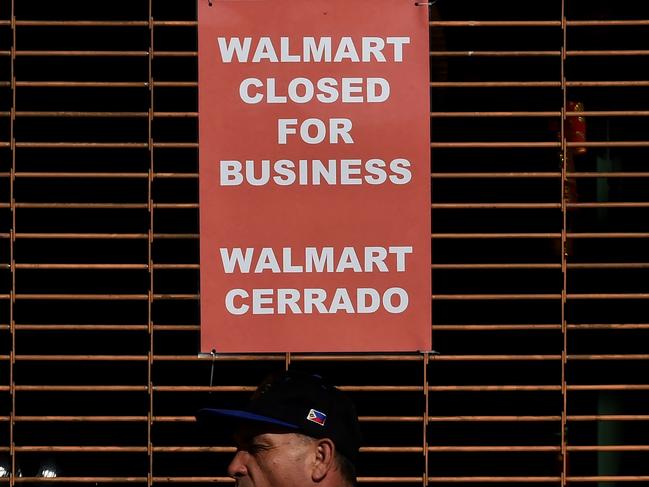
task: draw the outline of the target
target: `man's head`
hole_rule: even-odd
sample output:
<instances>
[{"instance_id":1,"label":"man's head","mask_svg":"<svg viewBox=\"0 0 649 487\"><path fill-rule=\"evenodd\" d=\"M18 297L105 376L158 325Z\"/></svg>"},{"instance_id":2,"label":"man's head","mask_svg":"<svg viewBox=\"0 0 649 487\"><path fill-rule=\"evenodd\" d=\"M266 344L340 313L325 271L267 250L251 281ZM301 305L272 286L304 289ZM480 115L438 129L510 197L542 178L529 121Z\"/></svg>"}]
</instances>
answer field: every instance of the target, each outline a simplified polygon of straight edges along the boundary
<instances>
[{"instance_id":1,"label":"man's head","mask_svg":"<svg viewBox=\"0 0 649 487\"><path fill-rule=\"evenodd\" d=\"M355 408L350 399L337 389L324 383L320 377L290 371L270 378L259 386L246 407L240 410L220 409L203 409L198 412L197 417L201 422L212 422L225 419L235 428L234 437L238 450L228 469L228 474L236 479L241 487L288 487L353 485L355 481L355 462L360 444L360 435Z\"/></svg>"}]
</instances>

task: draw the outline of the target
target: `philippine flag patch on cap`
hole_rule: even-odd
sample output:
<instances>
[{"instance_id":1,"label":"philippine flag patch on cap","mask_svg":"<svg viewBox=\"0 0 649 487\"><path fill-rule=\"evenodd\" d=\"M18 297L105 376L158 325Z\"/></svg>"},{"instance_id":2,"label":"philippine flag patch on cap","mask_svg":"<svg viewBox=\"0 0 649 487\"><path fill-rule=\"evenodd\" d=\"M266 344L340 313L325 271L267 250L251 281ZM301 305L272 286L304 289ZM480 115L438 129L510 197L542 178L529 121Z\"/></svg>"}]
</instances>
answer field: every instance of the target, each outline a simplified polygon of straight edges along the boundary
<instances>
[{"instance_id":1,"label":"philippine flag patch on cap","mask_svg":"<svg viewBox=\"0 0 649 487\"><path fill-rule=\"evenodd\" d=\"M318 424L322 426L324 426L327 416L323 413L314 409L310 409L306 419L310 421Z\"/></svg>"}]
</instances>

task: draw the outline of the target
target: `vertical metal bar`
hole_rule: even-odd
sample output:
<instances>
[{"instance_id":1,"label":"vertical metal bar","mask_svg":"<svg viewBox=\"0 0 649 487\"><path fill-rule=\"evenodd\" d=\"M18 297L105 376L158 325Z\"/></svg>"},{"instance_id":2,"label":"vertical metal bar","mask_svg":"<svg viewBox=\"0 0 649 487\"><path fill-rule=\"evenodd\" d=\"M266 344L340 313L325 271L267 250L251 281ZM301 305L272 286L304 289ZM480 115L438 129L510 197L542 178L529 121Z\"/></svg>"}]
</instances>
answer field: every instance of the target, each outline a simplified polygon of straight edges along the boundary
<instances>
[{"instance_id":1,"label":"vertical metal bar","mask_svg":"<svg viewBox=\"0 0 649 487\"><path fill-rule=\"evenodd\" d=\"M429 483L429 459L427 431L429 426L429 401L428 378L429 354L427 350L424 354L423 367L423 379L424 403L423 424L423 445L424 465L423 486L427 487ZM434 224L432 216L432 204L434 201L432 190L433 178L431 178L430 185L430 199L431 207L429 220L431 224L430 230L431 234L431 264L435 263L433 248L434 240L432 237L434 230L433 226ZM433 310L434 302L431 298L431 328L430 333L433 334L434 319ZM429 170L432 176L434 172L433 165L432 149L430 149L430 165ZM429 24L428 35L429 33L429 50L433 49L431 29ZM431 7L428 5L428 19L430 23L433 19L433 13ZM429 142L433 141L433 125L430 130L429 135ZM432 107L432 102L433 96L429 87L429 98ZM429 82L432 82L432 72L429 72ZM432 285L433 270L431 267L431 287Z\"/></svg>"},{"instance_id":2,"label":"vertical metal bar","mask_svg":"<svg viewBox=\"0 0 649 487\"><path fill-rule=\"evenodd\" d=\"M429 418L429 402L428 379L427 370L428 372L429 357L429 353L424 351L423 362L423 386L424 398L423 429L422 433L423 437L424 472L423 477L423 487L427 487L429 482L428 481L429 466L428 465L428 447L427 434Z\"/></svg>"},{"instance_id":3,"label":"vertical metal bar","mask_svg":"<svg viewBox=\"0 0 649 487\"><path fill-rule=\"evenodd\" d=\"M148 134L149 167L148 174L147 195L149 218L147 262L149 275L148 305L147 314L149 342L148 368L147 373L149 406L147 426L147 446L149 463L148 468L147 483L148 487L153 485L153 456L152 433L152 424L154 401L154 396L152 380L152 374L154 350L153 313L154 280L152 247L154 231L154 210L152 198L152 190L154 171L154 152L152 126L154 110L153 73L154 41L153 0L148 1L148 20L150 39L148 62L149 107L148 112Z\"/></svg>"},{"instance_id":4,"label":"vertical metal bar","mask_svg":"<svg viewBox=\"0 0 649 487\"><path fill-rule=\"evenodd\" d=\"M568 251L567 230L567 207L566 203L567 165L568 157L565 133L567 101L565 70L566 50L566 31L565 0L561 0L561 9L562 40L561 65L562 111L560 132L561 140L561 201L562 221L561 244L562 291L561 304L561 323L563 343L562 351L561 370L562 409L561 420L561 487L566 486L567 468L567 440L566 436L567 420L567 398L566 375L567 345L566 306L567 262Z\"/></svg>"},{"instance_id":5,"label":"vertical metal bar","mask_svg":"<svg viewBox=\"0 0 649 487\"><path fill-rule=\"evenodd\" d=\"M11 0L11 25L12 35L10 75L11 79L12 102L10 113L10 147L12 160L10 174L10 208L12 221L10 232L10 261L11 283L9 317L11 341L10 362L9 378L11 402L9 442L11 465L10 487L13 487L16 476L16 468L14 430L16 401L15 396L14 370L15 362L15 348L16 344L14 306L15 300L15 268L16 270L14 252L16 220L16 211L14 191L16 166L15 122L16 88L15 74L16 32L15 9L15 0Z\"/></svg>"}]
</instances>

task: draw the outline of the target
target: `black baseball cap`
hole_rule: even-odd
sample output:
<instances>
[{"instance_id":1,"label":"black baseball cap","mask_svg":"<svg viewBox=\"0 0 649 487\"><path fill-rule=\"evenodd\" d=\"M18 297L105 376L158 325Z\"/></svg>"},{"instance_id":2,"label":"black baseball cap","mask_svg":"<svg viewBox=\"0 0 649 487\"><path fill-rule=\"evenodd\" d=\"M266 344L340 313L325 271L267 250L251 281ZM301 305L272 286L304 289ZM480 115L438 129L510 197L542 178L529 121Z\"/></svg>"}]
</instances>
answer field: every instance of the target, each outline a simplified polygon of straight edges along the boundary
<instances>
[{"instance_id":1,"label":"black baseball cap","mask_svg":"<svg viewBox=\"0 0 649 487\"><path fill-rule=\"evenodd\" d=\"M196 417L199 422L212 423L225 419L234 420L237 424L248 422L282 427L315 438L328 438L333 441L338 451L352 461L356 460L361 441L358 419L354 405L350 398L338 389L324 382L320 376L294 371L288 371L270 377L260 384L246 406L241 409L218 409L206 408L198 411ZM226 424L232 425L231 421Z\"/></svg>"}]
</instances>

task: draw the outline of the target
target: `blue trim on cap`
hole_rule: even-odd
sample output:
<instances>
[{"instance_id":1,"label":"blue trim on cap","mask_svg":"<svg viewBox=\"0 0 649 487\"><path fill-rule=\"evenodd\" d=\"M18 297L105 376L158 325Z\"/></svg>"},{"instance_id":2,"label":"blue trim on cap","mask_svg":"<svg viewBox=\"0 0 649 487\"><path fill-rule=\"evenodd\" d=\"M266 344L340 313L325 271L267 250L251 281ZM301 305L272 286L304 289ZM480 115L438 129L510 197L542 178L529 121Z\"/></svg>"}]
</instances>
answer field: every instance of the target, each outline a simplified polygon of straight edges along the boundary
<instances>
[{"instance_id":1,"label":"blue trim on cap","mask_svg":"<svg viewBox=\"0 0 649 487\"><path fill-rule=\"evenodd\" d=\"M199 420L203 418L210 417L232 418L244 421L249 421L258 423L262 423L280 426L292 429L299 429L300 426L273 418L241 410L219 409L202 409L197 412L197 417Z\"/></svg>"}]
</instances>

